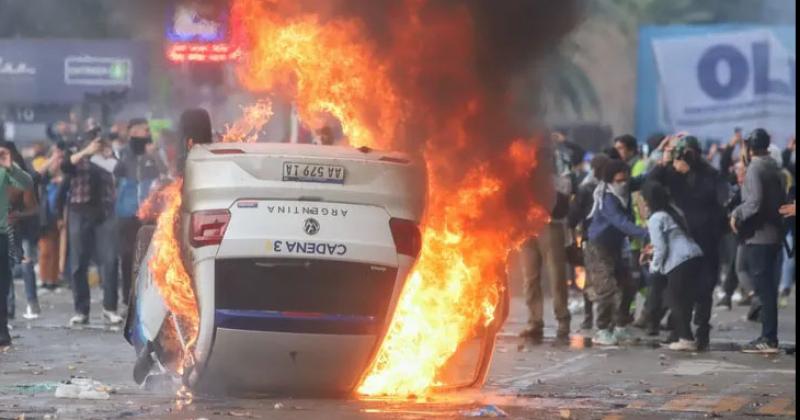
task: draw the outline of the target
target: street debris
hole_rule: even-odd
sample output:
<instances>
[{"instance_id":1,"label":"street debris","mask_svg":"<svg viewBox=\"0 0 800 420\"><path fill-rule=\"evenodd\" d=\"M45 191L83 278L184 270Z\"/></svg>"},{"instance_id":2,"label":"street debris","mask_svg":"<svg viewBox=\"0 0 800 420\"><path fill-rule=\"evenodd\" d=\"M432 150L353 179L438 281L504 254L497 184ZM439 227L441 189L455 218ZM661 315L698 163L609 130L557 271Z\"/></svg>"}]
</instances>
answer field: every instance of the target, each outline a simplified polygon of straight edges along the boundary
<instances>
[{"instance_id":1,"label":"street debris","mask_svg":"<svg viewBox=\"0 0 800 420\"><path fill-rule=\"evenodd\" d=\"M98 381L88 378L72 378L66 382L58 385L55 392L55 398L84 399L105 400L110 398L110 394L114 392L113 388L109 387Z\"/></svg>"},{"instance_id":2,"label":"street debris","mask_svg":"<svg viewBox=\"0 0 800 420\"><path fill-rule=\"evenodd\" d=\"M57 383L39 383L35 384L17 385L15 387L18 392L25 394L38 394L51 392L56 389L59 384Z\"/></svg>"},{"instance_id":3,"label":"street debris","mask_svg":"<svg viewBox=\"0 0 800 420\"><path fill-rule=\"evenodd\" d=\"M229 416L239 418L255 418L255 417L251 412L247 411L229 411L228 414Z\"/></svg>"},{"instance_id":4,"label":"street debris","mask_svg":"<svg viewBox=\"0 0 800 420\"><path fill-rule=\"evenodd\" d=\"M495 418L508 417L507 413L495 405L486 405L486 406L479 408L463 412L461 414L466 417L476 417L491 418Z\"/></svg>"}]
</instances>

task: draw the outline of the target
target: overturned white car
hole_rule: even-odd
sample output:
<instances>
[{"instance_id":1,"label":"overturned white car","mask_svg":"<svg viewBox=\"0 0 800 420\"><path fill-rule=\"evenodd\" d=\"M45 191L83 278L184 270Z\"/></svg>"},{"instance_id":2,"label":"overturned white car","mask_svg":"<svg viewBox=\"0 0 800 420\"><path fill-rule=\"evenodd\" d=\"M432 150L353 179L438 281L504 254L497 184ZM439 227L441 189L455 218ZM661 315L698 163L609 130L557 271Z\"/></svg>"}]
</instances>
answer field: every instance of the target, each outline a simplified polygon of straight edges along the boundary
<instances>
[{"instance_id":1,"label":"overturned white car","mask_svg":"<svg viewBox=\"0 0 800 420\"><path fill-rule=\"evenodd\" d=\"M400 292L420 250L420 223L425 207L426 183L424 166L402 154L352 148L270 143L195 145L188 157L183 188L182 229L183 260L192 279L199 310L199 330L193 350L193 367L183 374L185 386L212 391L254 390L313 393L346 393L352 391L371 362L391 320ZM177 354L170 350L163 330L170 315L146 265L155 248L151 246L142 260L125 331L126 338L135 346L139 358L134 376L140 382L154 365L175 366Z\"/></svg>"}]
</instances>

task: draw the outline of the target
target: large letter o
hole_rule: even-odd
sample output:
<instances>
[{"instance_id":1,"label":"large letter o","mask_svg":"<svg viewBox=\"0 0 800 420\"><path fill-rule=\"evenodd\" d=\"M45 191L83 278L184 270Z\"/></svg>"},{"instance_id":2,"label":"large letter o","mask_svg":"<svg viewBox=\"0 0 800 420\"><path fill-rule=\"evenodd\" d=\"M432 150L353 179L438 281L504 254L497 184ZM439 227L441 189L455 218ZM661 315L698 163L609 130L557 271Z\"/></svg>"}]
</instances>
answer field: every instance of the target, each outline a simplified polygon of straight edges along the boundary
<instances>
[{"instance_id":1,"label":"large letter o","mask_svg":"<svg viewBox=\"0 0 800 420\"><path fill-rule=\"evenodd\" d=\"M718 45L707 50L701 58L698 64L698 80L701 88L709 97L719 100L729 99L737 95L746 87L749 76L749 68L747 59L739 50L732 46L728 45ZM727 62L730 70L730 79L726 84L721 83L717 76L717 67L722 62Z\"/></svg>"}]
</instances>

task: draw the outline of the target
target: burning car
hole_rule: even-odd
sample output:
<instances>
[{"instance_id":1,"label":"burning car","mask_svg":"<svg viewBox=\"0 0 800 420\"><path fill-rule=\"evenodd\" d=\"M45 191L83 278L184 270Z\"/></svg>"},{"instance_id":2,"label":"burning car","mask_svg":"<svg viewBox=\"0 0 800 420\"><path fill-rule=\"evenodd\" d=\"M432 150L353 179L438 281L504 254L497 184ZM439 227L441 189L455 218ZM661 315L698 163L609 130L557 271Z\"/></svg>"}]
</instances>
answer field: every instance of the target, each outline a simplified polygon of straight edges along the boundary
<instances>
[{"instance_id":1,"label":"burning car","mask_svg":"<svg viewBox=\"0 0 800 420\"><path fill-rule=\"evenodd\" d=\"M268 143L217 144L195 146L188 155L176 234L179 241L181 260L190 276L196 307L196 319L178 313L166 301L165 291L156 284L153 263L160 248L144 234L144 250L125 333L139 356L133 377L141 383L155 363L181 374L185 385L200 390L269 390L291 392L347 393L354 389L371 363L391 321L400 293L421 248L420 222L425 208L427 182L424 166L405 155L360 148Z\"/></svg>"}]
</instances>

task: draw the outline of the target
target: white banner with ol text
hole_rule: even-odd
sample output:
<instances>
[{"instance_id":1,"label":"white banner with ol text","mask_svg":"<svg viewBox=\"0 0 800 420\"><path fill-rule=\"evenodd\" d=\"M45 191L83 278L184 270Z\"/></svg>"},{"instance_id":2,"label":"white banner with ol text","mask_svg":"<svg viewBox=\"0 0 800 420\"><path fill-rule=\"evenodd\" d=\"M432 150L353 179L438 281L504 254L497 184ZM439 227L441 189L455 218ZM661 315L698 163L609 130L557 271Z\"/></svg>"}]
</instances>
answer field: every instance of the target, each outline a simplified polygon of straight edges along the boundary
<instances>
[{"instance_id":1,"label":"white banner with ol text","mask_svg":"<svg viewBox=\"0 0 800 420\"><path fill-rule=\"evenodd\" d=\"M761 127L772 133L774 142L784 145L788 136L794 134L796 113L796 87L795 54L787 49L769 30L757 29L692 36L655 39L653 43L667 120L674 131L688 131L703 139L726 139L737 126L746 131Z\"/></svg>"}]
</instances>

